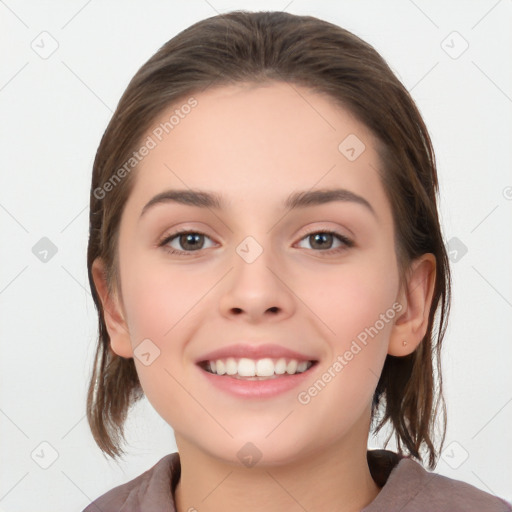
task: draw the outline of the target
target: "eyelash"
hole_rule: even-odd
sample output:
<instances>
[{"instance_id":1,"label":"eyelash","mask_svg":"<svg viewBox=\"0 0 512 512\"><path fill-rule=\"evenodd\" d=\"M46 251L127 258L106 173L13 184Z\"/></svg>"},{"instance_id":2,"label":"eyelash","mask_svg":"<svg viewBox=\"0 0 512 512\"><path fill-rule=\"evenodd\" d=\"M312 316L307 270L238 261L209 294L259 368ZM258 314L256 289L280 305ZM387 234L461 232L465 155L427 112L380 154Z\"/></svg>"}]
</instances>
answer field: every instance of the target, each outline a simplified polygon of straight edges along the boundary
<instances>
[{"instance_id":1,"label":"eyelash","mask_svg":"<svg viewBox=\"0 0 512 512\"><path fill-rule=\"evenodd\" d=\"M314 230L305 234L300 240L301 241L314 234L324 234L333 235L345 246L337 248L324 250L317 250L311 249L312 251L321 253L325 255L337 254L355 245L353 241L338 232L330 230ZM184 234L193 234L202 235L209 238L206 234L199 231L189 230L183 229L185 230L178 231L170 235L165 237L162 241L158 243L158 247L162 247L167 252L172 255L177 255L192 256L194 252L198 252L201 250L193 251L180 251L173 248L167 247L167 244L176 238Z\"/></svg>"}]
</instances>

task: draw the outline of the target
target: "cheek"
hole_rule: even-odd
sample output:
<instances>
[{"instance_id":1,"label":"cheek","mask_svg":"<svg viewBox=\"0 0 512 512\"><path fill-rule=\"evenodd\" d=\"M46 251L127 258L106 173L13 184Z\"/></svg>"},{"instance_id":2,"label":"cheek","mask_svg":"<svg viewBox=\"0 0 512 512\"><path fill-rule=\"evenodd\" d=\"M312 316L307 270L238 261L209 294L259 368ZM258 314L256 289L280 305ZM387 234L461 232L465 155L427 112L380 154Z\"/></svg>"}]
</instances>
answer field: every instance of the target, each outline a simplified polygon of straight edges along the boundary
<instances>
[{"instance_id":1,"label":"cheek","mask_svg":"<svg viewBox=\"0 0 512 512\"><path fill-rule=\"evenodd\" d=\"M381 252L379 258L361 256L349 265L339 267L338 272L332 272L323 279L316 280L315 291L309 291L308 304L314 312L318 311L323 325L327 326L325 332L326 346L328 353L320 380L309 384L314 386L305 392L303 397L306 404L310 399L321 416L330 412L337 422L348 421L345 417L347 408L355 415L362 413L371 401L376 386L387 354L389 338L397 313L393 306L396 300L398 287L398 274L392 252L387 258ZM332 404L337 404L338 408L332 409Z\"/></svg>"},{"instance_id":2,"label":"cheek","mask_svg":"<svg viewBox=\"0 0 512 512\"><path fill-rule=\"evenodd\" d=\"M326 273L322 276L317 274L314 281L314 286L307 288L304 282L302 294L307 293L308 304L319 317L327 329L326 334L332 341L333 348L341 349L348 343L369 328L377 323L380 338L386 338L391 328L395 313L392 307L396 299L398 290L398 274L393 257L374 259L362 257L350 264L342 265L334 272ZM380 318L387 313L384 324Z\"/></svg>"},{"instance_id":3,"label":"cheek","mask_svg":"<svg viewBox=\"0 0 512 512\"><path fill-rule=\"evenodd\" d=\"M204 293L192 277L185 272L171 271L153 263L144 263L133 259L133 267L126 263L123 285L123 293L131 342L134 349L134 360L141 385L148 400L170 425L179 422L179 414L175 416L176 412L183 409L189 398L179 383L183 380L182 369L184 365L184 347L190 335L190 321L194 319L195 305ZM137 357L145 352L150 352L149 361ZM136 348L140 343L144 350Z\"/></svg>"},{"instance_id":4,"label":"cheek","mask_svg":"<svg viewBox=\"0 0 512 512\"><path fill-rule=\"evenodd\" d=\"M211 280L205 279L205 273L176 266L172 268L164 262L134 257L126 259L122 277L123 293L131 343L134 350L134 359L141 384L150 402L154 405L156 410L166 410L170 401L187 400L180 385L184 370L190 370L186 347L204 320L204 310L207 300L203 298L212 287ZM143 359L138 360L138 355L150 351L151 363L146 366Z\"/></svg>"},{"instance_id":5,"label":"cheek","mask_svg":"<svg viewBox=\"0 0 512 512\"><path fill-rule=\"evenodd\" d=\"M150 338L160 347L175 334L176 327L183 318L193 313L194 306L205 292L201 287L201 275L187 272L185 268L179 268L171 269L161 262L138 257L136 253L132 253L132 257L126 258L122 269L123 295L132 343L137 344L141 339ZM202 285L205 286L203 274Z\"/></svg>"},{"instance_id":6,"label":"cheek","mask_svg":"<svg viewBox=\"0 0 512 512\"><path fill-rule=\"evenodd\" d=\"M298 401L304 408L304 413L310 414L310 428L323 428L326 436L336 437L341 430L350 428L350 424L369 407L385 361L390 333L397 315L395 302L398 283L398 276L390 258L387 264L381 261L370 265L362 260L326 277L322 287L322 280L318 281L317 293L309 293L311 309L322 312L321 317L322 323L328 327L325 338L328 342L328 355L319 374L304 387ZM333 426L327 428L320 423L324 417L330 417Z\"/></svg>"}]
</instances>

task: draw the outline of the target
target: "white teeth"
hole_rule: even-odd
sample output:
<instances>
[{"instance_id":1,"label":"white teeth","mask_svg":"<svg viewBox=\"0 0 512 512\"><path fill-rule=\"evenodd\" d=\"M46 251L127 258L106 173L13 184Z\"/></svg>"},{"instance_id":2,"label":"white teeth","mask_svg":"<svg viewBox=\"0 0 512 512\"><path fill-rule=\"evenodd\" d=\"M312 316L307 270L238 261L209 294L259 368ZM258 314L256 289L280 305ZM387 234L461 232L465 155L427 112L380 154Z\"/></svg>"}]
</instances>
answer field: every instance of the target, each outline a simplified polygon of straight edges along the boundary
<instances>
[{"instance_id":1,"label":"white teeth","mask_svg":"<svg viewBox=\"0 0 512 512\"><path fill-rule=\"evenodd\" d=\"M259 376L270 376L274 375L274 364L271 358L266 358L264 359L258 360L256 364L256 374Z\"/></svg>"},{"instance_id":2,"label":"white teeth","mask_svg":"<svg viewBox=\"0 0 512 512\"><path fill-rule=\"evenodd\" d=\"M235 359L233 358L228 358L226 361L225 368L226 370L226 374L231 375L233 375L237 373L237 364Z\"/></svg>"},{"instance_id":3,"label":"white teeth","mask_svg":"<svg viewBox=\"0 0 512 512\"><path fill-rule=\"evenodd\" d=\"M238 370L236 373L243 377L252 377L256 375L256 365L254 361L250 359L245 358L241 358L238 363Z\"/></svg>"},{"instance_id":4,"label":"white teeth","mask_svg":"<svg viewBox=\"0 0 512 512\"><path fill-rule=\"evenodd\" d=\"M218 375L222 375L226 373L225 366L224 362L221 360L217 360L216 363L216 372Z\"/></svg>"},{"instance_id":5,"label":"white teeth","mask_svg":"<svg viewBox=\"0 0 512 512\"><path fill-rule=\"evenodd\" d=\"M299 362L297 366L297 372L300 373L304 372L307 368L307 362Z\"/></svg>"},{"instance_id":6,"label":"white teeth","mask_svg":"<svg viewBox=\"0 0 512 512\"><path fill-rule=\"evenodd\" d=\"M302 373L310 368L314 364L310 361L300 361L293 359L287 361L284 357L276 360L269 358L254 360L247 358L237 359L230 357L225 360L221 359L209 361L209 372L219 375L225 375L241 377L272 377L277 375Z\"/></svg>"},{"instance_id":7,"label":"white teeth","mask_svg":"<svg viewBox=\"0 0 512 512\"><path fill-rule=\"evenodd\" d=\"M290 360L290 361L287 366L286 371L289 374L295 374L297 370L298 364L299 363L295 360Z\"/></svg>"},{"instance_id":8,"label":"white teeth","mask_svg":"<svg viewBox=\"0 0 512 512\"><path fill-rule=\"evenodd\" d=\"M286 361L283 357L276 362L274 369L276 375L281 375L285 373L286 371L287 366Z\"/></svg>"}]
</instances>

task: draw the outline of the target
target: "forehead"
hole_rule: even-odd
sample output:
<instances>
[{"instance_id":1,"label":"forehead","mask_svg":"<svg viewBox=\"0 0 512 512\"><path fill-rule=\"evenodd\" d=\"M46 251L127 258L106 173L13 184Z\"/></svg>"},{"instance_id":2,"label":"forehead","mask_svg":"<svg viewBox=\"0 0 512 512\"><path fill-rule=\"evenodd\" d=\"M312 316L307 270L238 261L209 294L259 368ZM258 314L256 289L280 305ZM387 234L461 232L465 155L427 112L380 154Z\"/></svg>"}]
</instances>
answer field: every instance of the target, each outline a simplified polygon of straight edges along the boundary
<instances>
[{"instance_id":1,"label":"forehead","mask_svg":"<svg viewBox=\"0 0 512 512\"><path fill-rule=\"evenodd\" d=\"M275 82L266 84L240 84L216 87L194 95L195 107L180 108L191 103L188 96L161 113L148 130L145 138L150 137L154 146L137 167L135 186L132 194L142 200L160 192L165 188L194 188L211 191L218 191L231 202L247 202L252 198L261 205L261 201L281 203L284 195L288 196L290 191L341 186L375 201L385 201L378 173L379 163L374 135L348 111L337 104L329 97L295 84Z\"/></svg>"}]
</instances>

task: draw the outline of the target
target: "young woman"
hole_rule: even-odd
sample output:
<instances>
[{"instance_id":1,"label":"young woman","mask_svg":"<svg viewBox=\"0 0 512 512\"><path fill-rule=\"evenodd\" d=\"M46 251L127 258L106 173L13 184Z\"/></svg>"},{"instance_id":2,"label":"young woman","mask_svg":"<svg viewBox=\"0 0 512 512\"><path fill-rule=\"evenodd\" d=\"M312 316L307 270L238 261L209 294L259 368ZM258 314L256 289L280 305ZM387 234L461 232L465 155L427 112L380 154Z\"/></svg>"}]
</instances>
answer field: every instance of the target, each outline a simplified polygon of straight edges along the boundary
<instances>
[{"instance_id":1,"label":"young woman","mask_svg":"<svg viewBox=\"0 0 512 512\"><path fill-rule=\"evenodd\" d=\"M98 498L85 511L197 511L262 510L355 511L512 510L506 502L465 483L427 472L435 466L445 436L434 437L436 418L444 411L439 355L450 303L450 272L437 212L438 181L430 136L412 99L376 50L344 29L313 17L276 12L232 12L196 23L166 43L135 75L124 94L103 137L95 159L91 191L88 266L91 287L99 315L99 339L87 406L89 423L99 447L112 457L120 456L124 422L130 405L144 395L174 430L178 452L167 455L145 473ZM399 451L367 450L368 434L390 422Z\"/></svg>"}]
</instances>

